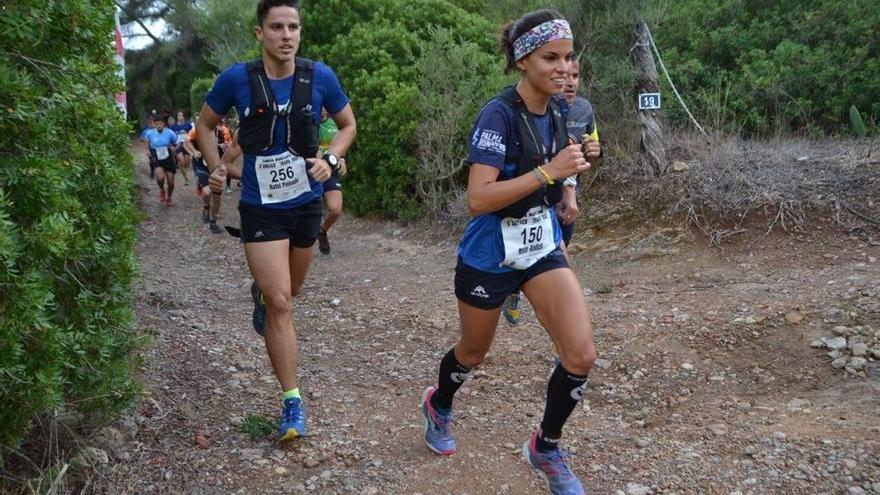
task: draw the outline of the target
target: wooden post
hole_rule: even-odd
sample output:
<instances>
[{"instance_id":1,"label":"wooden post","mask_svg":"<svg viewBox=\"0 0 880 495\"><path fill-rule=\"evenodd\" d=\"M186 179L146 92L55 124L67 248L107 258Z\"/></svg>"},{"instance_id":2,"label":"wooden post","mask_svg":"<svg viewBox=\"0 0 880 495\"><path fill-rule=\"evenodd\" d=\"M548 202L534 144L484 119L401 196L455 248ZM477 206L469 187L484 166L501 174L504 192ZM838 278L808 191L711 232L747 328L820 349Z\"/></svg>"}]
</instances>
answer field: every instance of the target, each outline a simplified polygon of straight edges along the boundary
<instances>
[{"instance_id":1,"label":"wooden post","mask_svg":"<svg viewBox=\"0 0 880 495\"><path fill-rule=\"evenodd\" d=\"M656 177L664 174L668 167L663 139L663 131L659 116L659 110L638 110L638 117L641 133L641 161L650 175ZM635 96L634 100L638 101L638 95L645 93L659 93L660 89L656 64L651 49L648 29L644 22L638 21L635 26L636 42L631 52L631 56L635 77Z\"/></svg>"}]
</instances>

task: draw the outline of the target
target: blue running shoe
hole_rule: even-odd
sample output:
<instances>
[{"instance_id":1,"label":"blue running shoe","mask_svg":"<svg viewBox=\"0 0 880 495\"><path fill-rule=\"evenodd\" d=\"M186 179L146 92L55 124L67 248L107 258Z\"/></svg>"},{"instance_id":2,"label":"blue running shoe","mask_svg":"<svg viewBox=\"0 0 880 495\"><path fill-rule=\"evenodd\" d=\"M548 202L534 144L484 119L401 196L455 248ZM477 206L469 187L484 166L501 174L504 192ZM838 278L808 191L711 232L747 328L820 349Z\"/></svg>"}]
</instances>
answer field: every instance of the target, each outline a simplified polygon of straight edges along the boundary
<instances>
[{"instance_id":1,"label":"blue running shoe","mask_svg":"<svg viewBox=\"0 0 880 495\"><path fill-rule=\"evenodd\" d=\"M522 318L522 311L519 307L521 296L519 292L513 292L515 293L509 294L504 303L502 313L507 322L511 325L515 325L519 324Z\"/></svg>"},{"instance_id":2,"label":"blue running shoe","mask_svg":"<svg viewBox=\"0 0 880 495\"><path fill-rule=\"evenodd\" d=\"M306 436L306 414L305 407L300 398L293 397L283 401L284 406L278 432L278 438L281 440L288 440L293 438Z\"/></svg>"},{"instance_id":3,"label":"blue running shoe","mask_svg":"<svg viewBox=\"0 0 880 495\"><path fill-rule=\"evenodd\" d=\"M261 336L264 336L265 328L265 305L262 294L255 282L252 282L251 289L251 293L254 304L254 307L252 315L252 322L254 330Z\"/></svg>"},{"instance_id":4,"label":"blue running shoe","mask_svg":"<svg viewBox=\"0 0 880 495\"><path fill-rule=\"evenodd\" d=\"M430 450L438 454L447 456L454 454L456 447L455 441L449 430L452 424L453 420L452 412L443 413L435 408L431 403L431 398L436 391L436 387L428 387L423 394L421 405L421 409L425 422L425 441Z\"/></svg>"},{"instance_id":5,"label":"blue running shoe","mask_svg":"<svg viewBox=\"0 0 880 495\"><path fill-rule=\"evenodd\" d=\"M565 454L558 448L546 453L538 451L536 447L538 433L536 430L527 442L525 442L522 449L525 460L545 479L549 492L554 495L584 495L585 491L580 481L565 463Z\"/></svg>"}]
</instances>

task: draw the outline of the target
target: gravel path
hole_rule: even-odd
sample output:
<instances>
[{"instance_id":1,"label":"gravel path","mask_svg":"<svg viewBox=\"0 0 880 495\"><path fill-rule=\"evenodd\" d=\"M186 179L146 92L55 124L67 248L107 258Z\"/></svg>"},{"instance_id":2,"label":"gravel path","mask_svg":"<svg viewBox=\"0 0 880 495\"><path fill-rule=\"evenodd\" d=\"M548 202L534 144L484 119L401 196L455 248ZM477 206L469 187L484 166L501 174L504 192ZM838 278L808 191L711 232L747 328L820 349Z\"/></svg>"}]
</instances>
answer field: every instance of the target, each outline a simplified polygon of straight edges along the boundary
<instances>
[{"instance_id":1,"label":"gravel path","mask_svg":"<svg viewBox=\"0 0 880 495\"><path fill-rule=\"evenodd\" d=\"M280 394L260 338L250 328L249 278L241 248L232 237L207 233L191 187L179 188L173 209L158 204L143 162L138 169L144 217L137 254L142 276L135 293L139 326L153 341L142 357L145 394L131 417L103 432L111 460L95 479L103 493L542 494L543 484L521 459L519 447L540 420L550 362L549 342L528 307L518 328L501 323L493 351L456 398L458 453L450 458L435 457L424 445L418 403L423 388L433 382L440 358L456 340L458 329L452 283L458 229L445 234L432 225L407 226L345 217L332 232L333 255L317 255L301 295L294 302L294 322L301 341L301 382L314 436L284 445L245 432L245 426L278 416ZM591 494L752 494L775 493L880 494L880 244L877 240L833 237L803 239L762 237L718 251L680 229L641 228L580 237L591 241L573 257L593 314L600 356L583 401L565 428L563 441L572 451L571 462ZM231 199L225 198L223 224L239 223Z\"/></svg>"}]
</instances>

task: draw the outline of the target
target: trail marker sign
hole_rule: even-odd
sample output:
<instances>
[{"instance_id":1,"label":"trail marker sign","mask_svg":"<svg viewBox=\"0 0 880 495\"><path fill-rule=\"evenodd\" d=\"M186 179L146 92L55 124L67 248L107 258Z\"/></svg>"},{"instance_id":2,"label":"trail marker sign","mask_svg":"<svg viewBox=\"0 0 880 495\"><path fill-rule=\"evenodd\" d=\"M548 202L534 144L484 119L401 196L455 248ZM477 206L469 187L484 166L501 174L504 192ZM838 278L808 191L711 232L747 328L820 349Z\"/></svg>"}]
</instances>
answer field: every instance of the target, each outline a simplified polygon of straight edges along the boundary
<instances>
[{"instance_id":1,"label":"trail marker sign","mask_svg":"<svg viewBox=\"0 0 880 495\"><path fill-rule=\"evenodd\" d=\"M640 93L638 101L639 110L658 110L661 106L660 93Z\"/></svg>"}]
</instances>

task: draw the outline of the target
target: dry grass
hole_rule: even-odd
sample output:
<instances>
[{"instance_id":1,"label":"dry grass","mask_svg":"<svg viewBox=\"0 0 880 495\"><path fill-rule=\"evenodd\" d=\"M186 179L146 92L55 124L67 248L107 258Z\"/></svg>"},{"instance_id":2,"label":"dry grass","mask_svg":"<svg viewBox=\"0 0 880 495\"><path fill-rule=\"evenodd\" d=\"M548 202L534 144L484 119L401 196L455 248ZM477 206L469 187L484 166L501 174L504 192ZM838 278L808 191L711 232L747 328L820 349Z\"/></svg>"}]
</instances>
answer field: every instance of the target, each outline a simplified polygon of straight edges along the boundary
<instances>
[{"instance_id":1,"label":"dry grass","mask_svg":"<svg viewBox=\"0 0 880 495\"><path fill-rule=\"evenodd\" d=\"M582 218L591 223L613 222L622 218L649 219L670 215L687 221L704 231L713 243L719 244L726 238L759 226L765 230L808 231L815 218L831 218L848 232L880 230L880 149L878 140L814 140L790 138L767 141L749 141L733 138L717 138L706 141L687 135L672 137L671 157L683 169L657 179L646 178L635 159L608 157L598 170L581 181L587 185L582 190L584 209Z\"/></svg>"}]
</instances>

